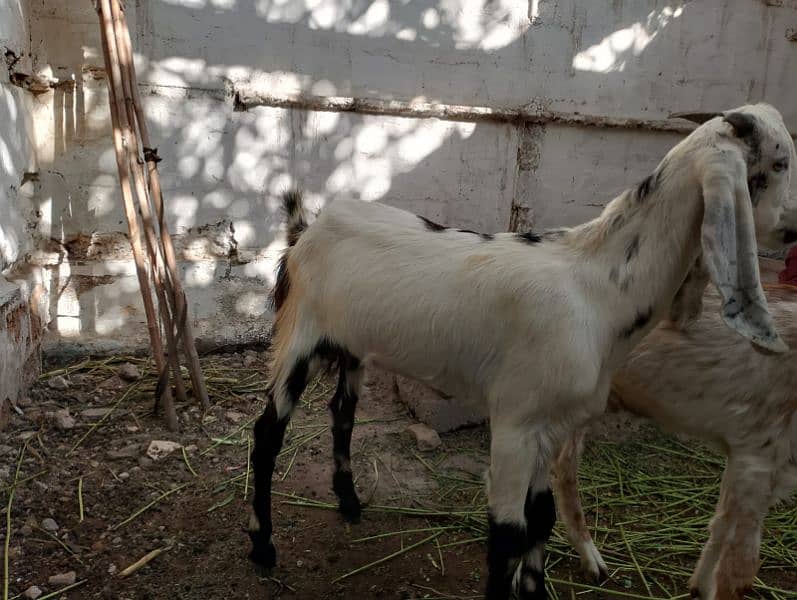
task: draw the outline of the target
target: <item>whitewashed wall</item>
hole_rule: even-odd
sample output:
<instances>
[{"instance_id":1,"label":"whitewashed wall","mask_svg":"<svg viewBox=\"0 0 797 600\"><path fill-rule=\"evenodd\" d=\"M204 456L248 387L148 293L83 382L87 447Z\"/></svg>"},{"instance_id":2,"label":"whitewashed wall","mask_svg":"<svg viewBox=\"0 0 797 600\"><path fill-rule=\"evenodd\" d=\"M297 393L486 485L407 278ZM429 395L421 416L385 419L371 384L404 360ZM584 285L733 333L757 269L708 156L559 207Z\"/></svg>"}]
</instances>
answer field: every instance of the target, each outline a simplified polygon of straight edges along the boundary
<instances>
[{"instance_id":1,"label":"whitewashed wall","mask_svg":"<svg viewBox=\"0 0 797 600\"><path fill-rule=\"evenodd\" d=\"M40 299L43 293L40 274L29 272L17 280L9 280L3 275L24 261L35 246L31 231L38 219L36 198L38 165L35 150L35 133L32 95L11 82L12 65L14 70L31 72L32 63L29 51L29 6L21 0L8 0L0 4L0 49L5 59L0 68L0 404L7 399L15 400L19 392L37 371L41 329L39 317Z\"/></svg>"},{"instance_id":2,"label":"whitewashed wall","mask_svg":"<svg viewBox=\"0 0 797 600\"><path fill-rule=\"evenodd\" d=\"M301 182L315 206L349 195L392 203L450 224L488 231L573 224L591 217L617 192L645 176L680 135L655 130L673 110L718 110L762 98L777 105L797 132L797 79L792 76L797 56L797 1L734 0L707 2L532 0L423 0L406 3L383 0L130 0L128 10L147 111L160 154L170 221L179 239L190 300L201 338L215 343L262 339L269 325L265 299L272 282L274 262L282 247L278 193L293 181ZM46 268L50 290L51 340L65 348L70 342L136 344L146 339L135 276L129 259L109 132L104 75L92 2L67 0L28 0L32 70L63 84L31 101L40 183L35 202L43 217L26 223L36 250L26 262ZM431 102L592 116L591 125L467 122L254 106L242 113L233 109L237 91L283 99L306 95ZM635 119L633 128L607 128L607 120Z\"/></svg>"}]
</instances>

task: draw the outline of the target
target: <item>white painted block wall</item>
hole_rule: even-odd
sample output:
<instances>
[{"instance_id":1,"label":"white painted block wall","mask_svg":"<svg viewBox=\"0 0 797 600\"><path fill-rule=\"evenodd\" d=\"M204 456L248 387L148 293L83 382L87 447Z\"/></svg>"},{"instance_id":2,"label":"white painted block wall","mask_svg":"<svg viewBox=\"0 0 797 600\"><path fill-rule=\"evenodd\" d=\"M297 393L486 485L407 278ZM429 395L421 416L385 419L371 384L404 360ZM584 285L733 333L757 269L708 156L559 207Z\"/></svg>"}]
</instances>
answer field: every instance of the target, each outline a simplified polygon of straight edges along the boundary
<instances>
[{"instance_id":1,"label":"white painted block wall","mask_svg":"<svg viewBox=\"0 0 797 600\"><path fill-rule=\"evenodd\" d=\"M791 76L797 55L797 1L730 0L711 2L532 0L422 0L410 3L381 0L320 0L277 3L263 0L130 0L127 8L150 126L159 149L170 223L178 238L189 299L199 336L209 343L232 343L264 339L270 320L265 301L282 244L278 193L293 181L302 183L314 207L348 195L392 203L448 224L493 232L519 226L541 228L578 223L596 214L611 196L644 177L681 135L655 131L655 122L673 111L722 109L763 98L779 106L793 131L797 131L796 77ZM34 250L27 262L45 270L49 290L50 342L63 349L88 344L127 346L145 343L146 335L117 186L96 20L91 3L66 0L17 0L29 9L31 69L66 84L29 101L40 186L33 191L33 219L19 199L5 202L20 216L11 229ZM234 111L235 90L248 90L283 98L304 94L518 108L639 121L636 128L577 127L564 124L471 123L257 106L245 112Z\"/></svg>"}]
</instances>

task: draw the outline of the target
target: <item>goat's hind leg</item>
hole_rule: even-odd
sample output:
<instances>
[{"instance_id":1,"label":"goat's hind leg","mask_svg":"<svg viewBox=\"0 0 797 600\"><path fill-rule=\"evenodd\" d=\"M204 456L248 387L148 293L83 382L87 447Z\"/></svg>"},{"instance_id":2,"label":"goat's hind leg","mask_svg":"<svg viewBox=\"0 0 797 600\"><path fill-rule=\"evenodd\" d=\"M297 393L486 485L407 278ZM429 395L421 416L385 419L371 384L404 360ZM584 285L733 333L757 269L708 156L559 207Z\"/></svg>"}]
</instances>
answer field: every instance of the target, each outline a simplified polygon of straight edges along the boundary
<instances>
[{"instance_id":1,"label":"goat's hind leg","mask_svg":"<svg viewBox=\"0 0 797 600\"><path fill-rule=\"evenodd\" d=\"M582 569L595 580L602 581L608 579L608 569L590 534L585 518L580 498L578 483L578 467L583 450L585 429L581 428L572 433L566 440L555 461L553 470L555 494L560 514L566 528L567 537L580 556Z\"/></svg>"},{"instance_id":2,"label":"goat's hind leg","mask_svg":"<svg viewBox=\"0 0 797 600\"><path fill-rule=\"evenodd\" d=\"M250 521L249 534L252 544L252 548L249 557L259 567L268 569L276 566L276 551L273 541L273 529L271 509L271 495L272 477L290 417L308 382L310 365L315 352L313 346L297 351L286 352L282 354L278 352L272 368L273 378L270 384L266 408L254 425L254 446L251 457L254 476L253 513Z\"/></svg>"},{"instance_id":3,"label":"goat's hind leg","mask_svg":"<svg viewBox=\"0 0 797 600\"><path fill-rule=\"evenodd\" d=\"M338 359L340 372L337 389L329 405L333 420L332 428L333 438L333 454L334 462L333 489L339 501L339 510L346 521L353 523L360 521L361 505L355 489L352 475L350 450L356 407L364 370L360 361L345 350L340 350Z\"/></svg>"}]
</instances>

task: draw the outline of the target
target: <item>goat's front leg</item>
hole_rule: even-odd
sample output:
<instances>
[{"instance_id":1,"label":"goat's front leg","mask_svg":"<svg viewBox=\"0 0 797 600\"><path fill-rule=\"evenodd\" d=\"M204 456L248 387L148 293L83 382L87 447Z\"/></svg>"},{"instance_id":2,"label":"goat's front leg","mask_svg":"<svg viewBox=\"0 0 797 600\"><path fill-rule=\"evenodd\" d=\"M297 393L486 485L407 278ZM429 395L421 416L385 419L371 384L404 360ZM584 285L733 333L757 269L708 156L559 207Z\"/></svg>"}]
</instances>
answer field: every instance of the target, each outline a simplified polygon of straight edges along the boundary
<instances>
[{"instance_id":1,"label":"goat's front leg","mask_svg":"<svg viewBox=\"0 0 797 600\"><path fill-rule=\"evenodd\" d=\"M751 588L759 567L759 553L763 520L772 502L772 475L761 467L770 460L757 457L731 455L722 479L720 498L715 514L709 526L710 538L703 550L700 559L690 582L690 590L693 596L706 600L740 600Z\"/></svg>"},{"instance_id":2,"label":"goat's front leg","mask_svg":"<svg viewBox=\"0 0 797 600\"><path fill-rule=\"evenodd\" d=\"M591 577L599 582L608 579L608 569L592 538L586 522L581 502L578 484L578 468L583 449L586 429L581 427L568 436L554 462L553 473L553 483L560 516L565 525L567 537L580 556L582 569Z\"/></svg>"},{"instance_id":3,"label":"goat's front leg","mask_svg":"<svg viewBox=\"0 0 797 600\"><path fill-rule=\"evenodd\" d=\"M487 600L507 600L513 592L513 579L524 556L532 552L536 558L522 574L522 581L518 582L521 598L540 600L547 598L544 586L544 544L550 534L555 518L552 495L548 486L550 452L543 448L542 428L491 422L491 455L489 501L488 578L486 596ZM535 540L532 548L531 539Z\"/></svg>"}]
</instances>

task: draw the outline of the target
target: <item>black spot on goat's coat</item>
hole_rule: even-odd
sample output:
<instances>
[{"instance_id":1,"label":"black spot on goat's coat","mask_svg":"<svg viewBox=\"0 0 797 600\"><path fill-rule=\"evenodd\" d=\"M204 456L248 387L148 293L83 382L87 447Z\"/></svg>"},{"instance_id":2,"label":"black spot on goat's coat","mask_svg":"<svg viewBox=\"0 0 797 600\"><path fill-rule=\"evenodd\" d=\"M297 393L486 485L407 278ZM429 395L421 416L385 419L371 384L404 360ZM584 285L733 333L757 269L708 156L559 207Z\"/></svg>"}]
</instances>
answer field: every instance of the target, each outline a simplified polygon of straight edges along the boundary
<instances>
[{"instance_id":1,"label":"black spot on goat's coat","mask_svg":"<svg viewBox=\"0 0 797 600\"><path fill-rule=\"evenodd\" d=\"M654 190L658 182L657 174L654 173L646 177L639 185L637 189L637 200L641 202Z\"/></svg>"},{"instance_id":2,"label":"black spot on goat's coat","mask_svg":"<svg viewBox=\"0 0 797 600\"><path fill-rule=\"evenodd\" d=\"M783 244L791 244L797 241L797 230L785 230L783 237Z\"/></svg>"},{"instance_id":3,"label":"black spot on goat's coat","mask_svg":"<svg viewBox=\"0 0 797 600\"><path fill-rule=\"evenodd\" d=\"M636 235L628 244L626 248L626 252L625 257L626 262L629 262L639 253L640 239L639 235Z\"/></svg>"},{"instance_id":4,"label":"black spot on goat's coat","mask_svg":"<svg viewBox=\"0 0 797 600\"><path fill-rule=\"evenodd\" d=\"M494 239L494 237L492 234L484 233L480 233L472 230L466 229L458 229L457 231L461 233L465 233L469 234L478 235L482 240L487 241Z\"/></svg>"},{"instance_id":5,"label":"black spot on goat's coat","mask_svg":"<svg viewBox=\"0 0 797 600\"><path fill-rule=\"evenodd\" d=\"M419 219L423 222L427 230L434 232L438 232L445 231L447 228L427 218L420 215L417 215Z\"/></svg>"},{"instance_id":6,"label":"black spot on goat's coat","mask_svg":"<svg viewBox=\"0 0 797 600\"><path fill-rule=\"evenodd\" d=\"M631 325L622 330L621 334L621 338L626 339L630 338L634 333L643 328L650 322L653 312L652 307L650 307L644 312L638 311L634 321Z\"/></svg>"},{"instance_id":7,"label":"black spot on goat's coat","mask_svg":"<svg viewBox=\"0 0 797 600\"><path fill-rule=\"evenodd\" d=\"M542 237L536 233L530 232L526 232L528 233L516 234L516 238L520 241L529 244L536 244L542 241Z\"/></svg>"},{"instance_id":8,"label":"black spot on goat's coat","mask_svg":"<svg viewBox=\"0 0 797 600\"><path fill-rule=\"evenodd\" d=\"M766 173L758 173L748 178L748 189L752 205L757 206L760 199L760 194L768 188L768 179Z\"/></svg>"},{"instance_id":9,"label":"black spot on goat's coat","mask_svg":"<svg viewBox=\"0 0 797 600\"><path fill-rule=\"evenodd\" d=\"M724 115L724 120L729 123L733 127L735 135L746 143L749 148L753 162L758 162L761 157L761 135L756 123L755 117L749 113L739 112L733 112Z\"/></svg>"},{"instance_id":10,"label":"black spot on goat's coat","mask_svg":"<svg viewBox=\"0 0 797 600\"><path fill-rule=\"evenodd\" d=\"M626 216L622 213L618 213L612 217L609 226L609 232L616 232L624 226L626 222Z\"/></svg>"}]
</instances>

